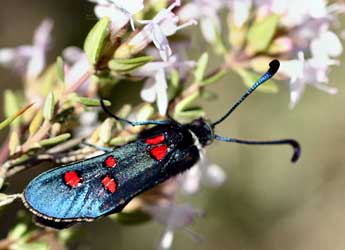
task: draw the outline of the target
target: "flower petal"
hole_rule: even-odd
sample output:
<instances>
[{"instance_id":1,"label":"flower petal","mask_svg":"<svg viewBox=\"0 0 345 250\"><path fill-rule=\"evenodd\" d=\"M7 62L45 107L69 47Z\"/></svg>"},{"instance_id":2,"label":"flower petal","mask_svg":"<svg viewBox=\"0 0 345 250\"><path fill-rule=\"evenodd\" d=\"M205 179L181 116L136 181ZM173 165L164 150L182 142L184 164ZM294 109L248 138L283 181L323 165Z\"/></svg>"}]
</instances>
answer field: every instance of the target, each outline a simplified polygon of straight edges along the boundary
<instances>
[{"instance_id":1,"label":"flower petal","mask_svg":"<svg viewBox=\"0 0 345 250\"><path fill-rule=\"evenodd\" d=\"M145 83L140 93L141 98L145 101L152 103L156 100L155 82L153 79L148 79Z\"/></svg>"}]
</instances>

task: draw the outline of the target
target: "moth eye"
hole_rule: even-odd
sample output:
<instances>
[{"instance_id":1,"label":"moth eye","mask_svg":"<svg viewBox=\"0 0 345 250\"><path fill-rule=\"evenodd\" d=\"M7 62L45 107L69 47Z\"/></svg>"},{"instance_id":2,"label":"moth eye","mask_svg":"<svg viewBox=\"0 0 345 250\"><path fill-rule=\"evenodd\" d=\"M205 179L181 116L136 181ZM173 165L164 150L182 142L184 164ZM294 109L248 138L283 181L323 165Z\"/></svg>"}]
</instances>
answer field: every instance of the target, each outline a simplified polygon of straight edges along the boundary
<instances>
[{"instance_id":1,"label":"moth eye","mask_svg":"<svg viewBox=\"0 0 345 250\"><path fill-rule=\"evenodd\" d=\"M80 178L76 172L74 171L69 171L65 173L64 176L65 183L69 186L73 188L77 186L78 186L78 183L79 185L81 179Z\"/></svg>"},{"instance_id":2,"label":"moth eye","mask_svg":"<svg viewBox=\"0 0 345 250\"><path fill-rule=\"evenodd\" d=\"M165 140L165 138L164 134L160 134L160 135L150 138L146 140L146 143L150 145L155 145L161 143Z\"/></svg>"},{"instance_id":3,"label":"moth eye","mask_svg":"<svg viewBox=\"0 0 345 250\"><path fill-rule=\"evenodd\" d=\"M152 148L150 152L153 157L157 160L159 161L163 159L166 156L168 148L167 145L159 145L161 146L157 146L153 148Z\"/></svg>"}]
</instances>

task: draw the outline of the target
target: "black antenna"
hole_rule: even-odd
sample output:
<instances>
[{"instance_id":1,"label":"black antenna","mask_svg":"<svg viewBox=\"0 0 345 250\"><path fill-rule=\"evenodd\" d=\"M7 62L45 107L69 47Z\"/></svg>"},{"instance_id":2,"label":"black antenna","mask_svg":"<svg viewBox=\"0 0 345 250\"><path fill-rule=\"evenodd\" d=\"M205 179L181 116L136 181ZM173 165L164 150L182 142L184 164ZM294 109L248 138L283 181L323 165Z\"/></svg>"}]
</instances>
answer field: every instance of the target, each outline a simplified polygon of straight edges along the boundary
<instances>
[{"instance_id":1,"label":"black antenna","mask_svg":"<svg viewBox=\"0 0 345 250\"><path fill-rule=\"evenodd\" d=\"M212 127L214 127L226 119L242 102L253 92L262 84L268 80L278 71L280 64L281 63L277 60L274 60L269 63L269 69L265 74L260 77L258 81L254 83L252 87L243 95L240 98L229 110L228 112L219 119L211 124Z\"/></svg>"},{"instance_id":2,"label":"black antenna","mask_svg":"<svg viewBox=\"0 0 345 250\"><path fill-rule=\"evenodd\" d=\"M241 144L254 145L280 145L284 144L292 146L293 150L293 155L291 159L291 162L295 163L299 159L301 152L301 148L299 144L296 140L291 139L287 139L268 141L253 141L238 139L225 137L217 135L215 135L214 139L221 141L228 142L232 142Z\"/></svg>"},{"instance_id":3,"label":"black antenna","mask_svg":"<svg viewBox=\"0 0 345 250\"><path fill-rule=\"evenodd\" d=\"M133 126L146 125L167 125L172 123L172 121L170 120L156 120L138 121L132 121L122 118L119 117L112 113L106 106L103 100L101 98L100 102L101 106L105 113L107 113L109 117L111 117L119 121L124 122Z\"/></svg>"}]
</instances>

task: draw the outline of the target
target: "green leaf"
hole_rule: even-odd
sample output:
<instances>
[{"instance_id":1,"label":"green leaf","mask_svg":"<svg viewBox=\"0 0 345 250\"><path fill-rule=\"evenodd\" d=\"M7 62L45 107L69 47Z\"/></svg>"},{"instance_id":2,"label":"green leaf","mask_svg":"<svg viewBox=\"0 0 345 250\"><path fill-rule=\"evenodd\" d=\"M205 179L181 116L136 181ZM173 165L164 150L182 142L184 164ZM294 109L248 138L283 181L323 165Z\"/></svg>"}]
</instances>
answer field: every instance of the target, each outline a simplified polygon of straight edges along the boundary
<instances>
[{"instance_id":1,"label":"green leaf","mask_svg":"<svg viewBox=\"0 0 345 250\"><path fill-rule=\"evenodd\" d=\"M136 139L138 137L135 135L129 135L125 136L119 136L114 138L110 140L109 145L114 146L118 146L123 145L127 143Z\"/></svg>"},{"instance_id":2,"label":"green leaf","mask_svg":"<svg viewBox=\"0 0 345 250\"><path fill-rule=\"evenodd\" d=\"M53 119L55 107L55 98L53 92L50 92L46 98L43 109L43 117L47 120L51 121Z\"/></svg>"},{"instance_id":3,"label":"green leaf","mask_svg":"<svg viewBox=\"0 0 345 250\"><path fill-rule=\"evenodd\" d=\"M199 91L195 91L195 92L188 96L183 99L176 105L174 113L176 114L180 113L185 110L189 108L200 95L200 93Z\"/></svg>"},{"instance_id":4,"label":"green leaf","mask_svg":"<svg viewBox=\"0 0 345 250\"><path fill-rule=\"evenodd\" d=\"M205 52L204 52L199 59L197 63L196 70L195 68L194 75L196 83L201 83L203 79L207 66L208 62L208 58L209 58L207 53Z\"/></svg>"},{"instance_id":5,"label":"green leaf","mask_svg":"<svg viewBox=\"0 0 345 250\"><path fill-rule=\"evenodd\" d=\"M142 106L138 112L137 111L136 117L138 121L142 121L150 119L150 118L155 112L155 111L152 105L148 103L146 103L146 104Z\"/></svg>"},{"instance_id":6,"label":"green leaf","mask_svg":"<svg viewBox=\"0 0 345 250\"><path fill-rule=\"evenodd\" d=\"M9 117L16 113L19 109L20 107L16 96L12 90L7 89L7 90L4 91L4 113L5 117ZM14 126L18 126L20 122L20 119L17 120L17 121L13 123Z\"/></svg>"},{"instance_id":7,"label":"green leaf","mask_svg":"<svg viewBox=\"0 0 345 250\"><path fill-rule=\"evenodd\" d=\"M15 153L18 145L20 144L20 140L18 134L16 130L12 131L14 132L11 132L9 141L9 145L10 155L11 155Z\"/></svg>"},{"instance_id":8,"label":"green leaf","mask_svg":"<svg viewBox=\"0 0 345 250\"><path fill-rule=\"evenodd\" d=\"M26 232L28 228L28 226L27 225L23 223L20 223L16 225L9 233L8 238L11 240L19 240Z\"/></svg>"},{"instance_id":9,"label":"green leaf","mask_svg":"<svg viewBox=\"0 0 345 250\"><path fill-rule=\"evenodd\" d=\"M105 48L106 44L107 37L109 36L110 31L109 27L110 23L110 19L108 17L104 17L98 21L93 27L88 34L84 44L84 50L87 56L89 61L91 65L96 65L101 57L103 49Z\"/></svg>"},{"instance_id":10,"label":"green leaf","mask_svg":"<svg viewBox=\"0 0 345 250\"><path fill-rule=\"evenodd\" d=\"M25 107L18 111L13 115L9 117L5 120L0 123L0 131L4 128L11 124L13 121L19 117L30 108L33 104L30 104L26 106Z\"/></svg>"},{"instance_id":11,"label":"green leaf","mask_svg":"<svg viewBox=\"0 0 345 250\"><path fill-rule=\"evenodd\" d=\"M49 248L49 247L48 243L40 241L37 241L28 243L23 242L19 242L11 245L11 249L14 250L48 250Z\"/></svg>"},{"instance_id":12,"label":"green leaf","mask_svg":"<svg viewBox=\"0 0 345 250\"><path fill-rule=\"evenodd\" d=\"M58 56L60 57L57 57L56 64L56 70L58 79L62 82L64 82L65 77L64 72L64 63L62 57Z\"/></svg>"},{"instance_id":13,"label":"green leaf","mask_svg":"<svg viewBox=\"0 0 345 250\"><path fill-rule=\"evenodd\" d=\"M38 111L32 120L29 126L29 129L30 135L34 134L38 129L40 126L43 120L43 115L41 110L39 111Z\"/></svg>"},{"instance_id":14,"label":"green leaf","mask_svg":"<svg viewBox=\"0 0 345 250\"><path fill-rule=\"evenodd\" d=\"M150 56L141 56L143 57L139 57L127 59L114 59L110 61L108 65L111 70L116 72L119 73L127 73L136 69L143 66L149 62L151 62L154 58Z\"/></svg>"},{"instance_id":15,"label":"green leaf","mask_svg":"<svg viewBox=\"0 0 345 250\"><path fill-rule=\"evenodd\" d=\"M275 34L280 20L280 16L278 15L270 15L262 19L255 21L248 31L247 40L248 46L247 48L250 52L252 54L265 51L269 46L271 41Z\"/></svg>"},{"instance_id":16,"label":"green leaf","mask_svg":"<svg viewBox=\"0 0 345 250\"><path fill-rule=\"evenodd\" d=\"M180 122L191 122L189 121L202 117L206 116L205 115L205 111L200 108L195 108L197 109L188 110L177 113L174 117L174 119L178 120Z\"/></svg>"},{"instance_id":17,"label":"green leaf","mask_svg":"<svg viewBox=\"0 0 345 250\"><path fill-rule=\"evenodd\" d=\"M101 124L100 129L100 139L103 144L107 144L110 140L112 137L112 128L114 124L114 119L112 118L108 118Z\"/></svg>"},{"instance_id":18,"label":"green leaf","mask_svg":"<svg viewBox=\"0 0 345 250\"><path fill-rule=\"evenodd\" d=\"M217 82L226 75L227 71L223 69L221 70L220 70L216 73L206 79L204 79L201 83L202 86L207 86Z\"/></svg>"},{"instance_id":19,"label":"green leaf","mask_svg":"<svg viewBox=\"0 0 345 250\"><path fill-rule=\"evenodd\" d=\"M241 77L245 85L249 88L260 78L260 75L243 69L237 69L236 71ZM257 90L258 91L265 93L277 93L279 90L277 83L271 79L260 86Z\"/></svg>"},{"instance_id":20,"label":"green leaf","mask_svg":"<svg viewBox=\"0 0 345 250\"><path fill-rule=\"evenodd\" d=\"M38 142L40 147L49 147L54 146L63 142L67 140L71 137L71 134L69 133L65 133L58 136L47 139L42 140Z\"/></svg>"},{"instance_id":21,"label":"green leaf","mask_svg":"<svg viewBox=\"0 0 345 250\"><path fill-rule=\"evenodd\" d=\"M119 223L129 225L134 225L144 223L150 221L151 219L150 215L141 211L135 211L131 212L123 212L109 216L115 220Z\"/></svg>"},{"instance_id":22,"label":"green leaf","mask_svg":"<svg viewBox=\"0 0 345 250\"><path fill-rule=\"evenodd\" d=\"M74 96L72 99L77 102L83 104L83 105L92 107L96 106L100 106L100 99L88 98L86 97ZM105 106L111 106L111 102L107 100L103 100Z\"/></svg>"}]
</instances>

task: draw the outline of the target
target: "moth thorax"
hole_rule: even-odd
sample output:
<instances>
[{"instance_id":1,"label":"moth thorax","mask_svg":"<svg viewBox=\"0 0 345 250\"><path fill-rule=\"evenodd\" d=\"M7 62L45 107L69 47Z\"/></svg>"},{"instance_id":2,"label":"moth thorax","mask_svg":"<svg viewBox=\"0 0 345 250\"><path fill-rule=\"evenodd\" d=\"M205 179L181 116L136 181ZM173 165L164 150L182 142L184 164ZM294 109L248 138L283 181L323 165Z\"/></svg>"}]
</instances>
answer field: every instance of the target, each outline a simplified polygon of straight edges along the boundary
<instances>
[{"instance_id":1,"label":"moth thorax","mask_svg":"<svg viewBox=\"0 0 345 250\"><path fill-rule=\"evenodd\" d=\"M213 130L210 124L205 121L204 119L200 118L193 121L189 124L186 124L187 128L193 132L197 137L202 145L203 146L205 146L211 143L213 143L212 142L214 138Z\"/></svg>"}]
</instances>

